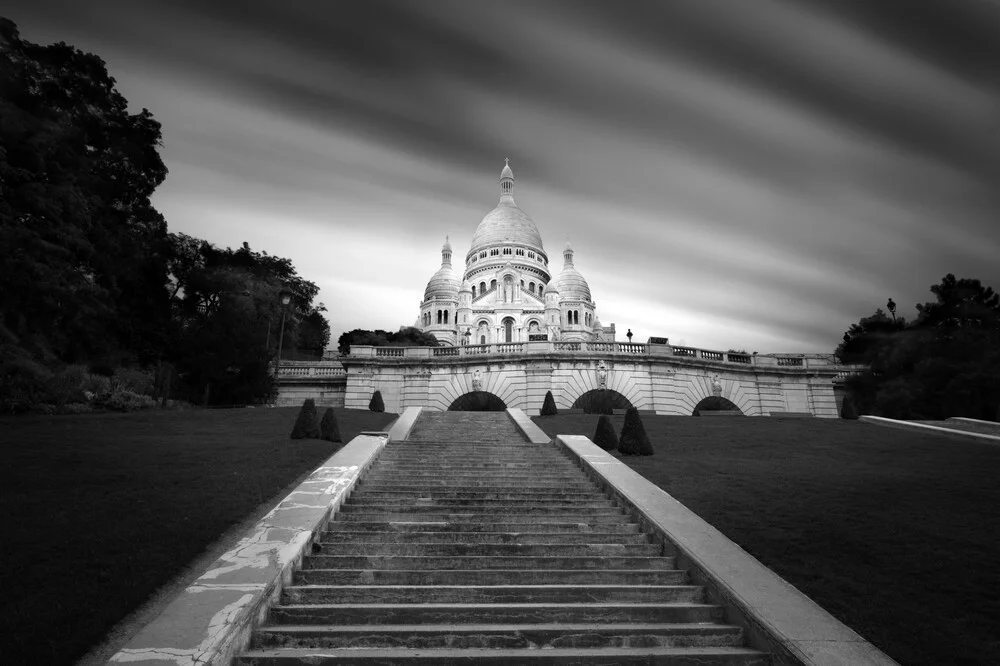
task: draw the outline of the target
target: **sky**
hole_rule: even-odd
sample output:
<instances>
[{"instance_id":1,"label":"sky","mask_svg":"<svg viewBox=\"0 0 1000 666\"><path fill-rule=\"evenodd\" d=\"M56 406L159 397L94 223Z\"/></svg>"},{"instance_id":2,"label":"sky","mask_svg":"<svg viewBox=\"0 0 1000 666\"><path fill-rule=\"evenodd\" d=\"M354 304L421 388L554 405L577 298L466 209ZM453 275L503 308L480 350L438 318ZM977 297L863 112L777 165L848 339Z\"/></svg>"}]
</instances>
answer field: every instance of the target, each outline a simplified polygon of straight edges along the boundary
<instances>
[{"instance_id":1,"label":"sky","mask_svg":"<svg viewBox=\"0 0 1000 666\"><path fill-rule=\"evenodd\" d=\"M900 315L911 317L945 274L978 279L1000 290L1000 3L995 0L796 0L516 1L442 0L402 1L7 0L1 13L18 24L22 38L37 43L65 42L102 57L134 112L147 107L163 127L162 157L170 173L152 199L172 230L200 237L220 246L249 246L291 259L302 277L317 283L335 338L352 328L395 329L416 322L425 283L441 264L440 246L449 235L457 259L465 256L479 220L497 204L503 158L511 159L518 205L535 220L556 274L566 242L573 244L576 268L588 279L601 321L644 342L649 335L704 349L830 353L850 325L894 298Z\"/></svg>"}]
</instances>

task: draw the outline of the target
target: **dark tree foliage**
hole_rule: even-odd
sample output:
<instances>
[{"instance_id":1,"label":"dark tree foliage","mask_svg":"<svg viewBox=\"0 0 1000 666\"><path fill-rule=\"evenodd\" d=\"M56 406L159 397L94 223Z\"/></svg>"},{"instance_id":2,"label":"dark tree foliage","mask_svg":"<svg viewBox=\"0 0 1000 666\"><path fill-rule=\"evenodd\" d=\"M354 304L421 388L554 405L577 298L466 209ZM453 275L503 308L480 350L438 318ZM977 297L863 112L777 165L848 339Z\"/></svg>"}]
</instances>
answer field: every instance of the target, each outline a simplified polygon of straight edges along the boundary
<instances>
[{"instance_id":1,"label":"dark tree foliage","mask_svg":"<svg viewBox=\"0 0 1000 666\"><path fill-rule=\"evenodd\" d=\"M619 451L625 455L653 455L654 451L638 412L637 408L632 407L626 411L624 425L619 440Z\"/></svg>"},{"instance_id":2,"label":"dark tree foliage","mask_svg":"<svg viewBox=\"0 0 1000 666\"><path fill-rule=\"evenodd\" d=\"M836 354L841 361L867 364L867 371L848 379L845 384L857 412L903 419L941 419L953 416L991 419L1000 396L1000 296L977 280L959 279L948 273L940 284L930 287L936 301L916 305L919 315L915 321L907 323L900 318L893 324L881 311L851 327Z\"/></svg>"},{"instance_id":3,"label":"dark tree foliage","mask_svg":"<svg viewBox=\"0 0 1000 666\"><path fill-rule=\"evenodd\" d=\"M601 415L598 420L593 441L597 445L602 449L606 451L613 451L617 449L619 445L619 438L609 416L605 415Z\"/></svg>"},{"instance_id":4,"label":"dark tree foliage","mask_svg":"<svg viewBox=\"0 0 1000 666\"><path fill-rule=\"evenodd\" d=\"M320 431L321 439L333 442L340 442L342 441L338 423L334 409L330 407L325 412L320 423Z\"/></svg>"},{"instance_id":5,"label":"dark tree foliage","mask_svg":"<svg viewBox=\"0 0 1000 666\"><path fill-rule=\"evenodd\" d=\"M156 150L161 140L160 126L147 109L132 115L101 59L60 42L46 47L21 40L15 23L0 17L0 243L5 256L0 265L0 314L4 328L37 357L73 362L123 347L144 362L160 354L169 313L161 252L166 235L166 223L148 199L168 173Z\"/></svg>"},{"instance_id":6,"label":"dark tree foliage","mask_svg":"<svg viewBox=\"0 0 1000 666\"><path fill-rule=\"evenodd\" d=\"M349 354L350 345L392 346L440 346L440 342L431 333L426 333L415 327L403 327L397 332L387 332L383 330L372 330L356 329L343 333L338 339L338 352L343 355Z\"/></svg>"},{"instance_id":7,"label":"dark tree foliage","mask_svg":"<svg viewBox=\"0 0 1000 666\"><path fill-rule=\"evenodd\" d=\"M295 350L317 356L321 356L329 344L331 336L330 324L321 313L327 309L321 303L299 322L295 345Z\"/></svg>"},{"instance_id":8,"label":"dark tree foliage","mask_svg":"<svg viewBox=\"0 0 1000 666\"><path fill-rule=\"evenodd\" d=\"M853 398L849 395L844 395L841 411L841 418L849 420L856 420L860 417L855 407Z\"/></svg>"},{"instance_id":9,"label":"dark tree foliage","mask_svg":"<svg viewBox=\"0 0 1000 666\"><path fill-rule=\"evenodd\" d=\"M291 434L291 439L319 439L321 436L320 425L314 400L310 398L305 400L299 412Z\"/></svg>"},{"instance_id":10,"label":"dark tree foliage","mask_svg":"<svg viewBox=\"0 0 1000 666\"><path fill-rule=\"evenodd\" d=\"M543 401L543 405L540 412L540 416L548 416L557 415L558 412L551 391L547 391Z\"/></svg>"},{"instance_id":11,"label":"dark tree foliage","mask_svg":"<svg viewBox=\"0 0 1000 666\"><path fill-rule=\"evenodd\" d=\"M370 401L369 406L369 410L375 412L385 412L385 407L382 396L379 390L375 390Z\"/></svg>"}]
</instances>

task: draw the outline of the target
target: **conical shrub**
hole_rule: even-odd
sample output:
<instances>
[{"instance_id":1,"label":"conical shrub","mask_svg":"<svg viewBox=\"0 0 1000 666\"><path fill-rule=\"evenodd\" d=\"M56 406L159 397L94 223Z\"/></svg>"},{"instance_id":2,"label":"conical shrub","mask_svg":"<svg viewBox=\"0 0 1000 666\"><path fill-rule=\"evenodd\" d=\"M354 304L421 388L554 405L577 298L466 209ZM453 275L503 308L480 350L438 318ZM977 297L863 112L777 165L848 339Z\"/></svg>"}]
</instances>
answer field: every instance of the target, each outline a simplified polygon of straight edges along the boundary
<instances>
[{"instance_id":1,"label":"conical shrub","mask_svg":"<svg viewBox=\"0 0 1000 666\"><path fill-rule=\"evenodd\" d=\"M310 398L305 400L300 410L291 434L291 439L302 439L306 438L319 439L321 432L314 400Z\"/></svg>"},{"instance_id":2,"label":"conical shrub","mask_svg":"<svg viewBox=\"0 0 1000 666\"><path fill-rule=\"evenodd\" d=\"M619 442L619 451L625 455L653 455L654 451L636 408L632 407L626 411L625 419Z\"/></svg>"},{"instance_id":3,"label":"conical shrub","mask_svg":"<svg viewBox=\"0 0 1000 666\"><path fill-rule=\"evenodd\" d=\"M601 415L598 420L593 442L606 451L613 451L617 449L619 445L619 439L611 419L606 415Z\"/></svg>"},{"instance_id":4,"label":"conical shrub","mask_svg":"<svg viewBox=\"0 0 1000 666\"><path fill-rule=\"evenodd\" d=\"M385 408L382 396L379 390L375 390L370 401L369 406L369 410L375 412L384 412Z\"/></svg>"},{"instance_id":5,"label":"conical shrub","mask_svg":"<svg viewBox=\"0 0 1000 666\"><path fill-rule=\"evenodd\" d=\"M334 442L340 442L342 441L336 416L334 410L331 406L325 412L320 423L320 438L327 441Z\"/></svg>"},{"instance_id":6,"label":"conical shrub","mask_svg":"<svg viewBox=\"0 0 1000 666\"><path fill-rule=\"evenodd\" d=\"M845 395L843 399L841 410L841 417L844 419L853 420L857 420L859 416L855 407L853 398L849 395Z\"/></svg>"},{"instance_id":7,"label":"conical shrub","mask_svg":"<svg viewBox=\"0 0 1000 666\"><path fill-rule=\"evenodd\" d=\"M557 409L551 391L546 392L540 414L543 416L557 415Z\"/></svg>"}]
</instances>

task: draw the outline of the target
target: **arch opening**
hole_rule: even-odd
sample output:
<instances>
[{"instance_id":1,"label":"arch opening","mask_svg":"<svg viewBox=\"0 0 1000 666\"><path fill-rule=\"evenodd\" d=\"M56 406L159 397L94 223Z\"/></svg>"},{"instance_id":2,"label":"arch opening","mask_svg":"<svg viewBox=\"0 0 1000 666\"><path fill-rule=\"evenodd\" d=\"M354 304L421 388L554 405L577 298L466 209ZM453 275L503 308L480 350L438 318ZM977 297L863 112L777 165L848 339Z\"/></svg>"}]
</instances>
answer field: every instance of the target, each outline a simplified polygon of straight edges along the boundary
<instances>
[{"instance_id":1,"label":"arch opening","mask_svg":"<svg viewBox=\"0 0 1000 666\"><path fill-rule=\"evenodd\" d=\"M507 407L504 401L494 394L484 391L473 391L460 396L448 407L448 411L505 411Z\"/></svg>"},{"instance_id":2,"label":"arch opening","mask_svg":"<svg viewBox=\"0 0 1000 666\"><path fill-rule=\"evenodd\" d=\"M634 406L623 394L611 389L593 389L586 392L576 399L572 406L573 409L583 409L585 414L611 414L616 410L628 409Z\"/></svg>"},{"instance_id":3,"label":"arch opening","mask_svg":"<svg viewBox=\"0 0 1000 666\"><path fill-rule=\"evenodd\" d=\"M701 412L706 411L720 411L731 412L735 415L744 415L742 411L733 402L719 396L709 396L700 401L695 407L692 412L692 416L701 416Z\"/></svg>"}]
</instances>

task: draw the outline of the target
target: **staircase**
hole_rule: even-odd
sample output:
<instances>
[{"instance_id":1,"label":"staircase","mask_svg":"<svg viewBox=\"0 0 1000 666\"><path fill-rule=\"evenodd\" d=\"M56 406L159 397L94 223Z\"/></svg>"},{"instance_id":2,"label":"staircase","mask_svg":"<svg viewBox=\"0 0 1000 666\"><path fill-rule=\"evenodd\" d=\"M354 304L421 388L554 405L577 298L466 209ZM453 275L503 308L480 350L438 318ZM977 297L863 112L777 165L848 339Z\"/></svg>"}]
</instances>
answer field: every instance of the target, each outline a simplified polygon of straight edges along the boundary
<instances>
[{"instance_id":1,"label":"staircase","mask_svg":"<svg viewBox=\"0 0 1000 666\"><path fill-rule=\"evenodd\" d=\"M706 602L704 589L690 584L687 572L675 570L675 558L664 554L613 501L603 496L582 471L552 445L528 445L506 413L433 412L421 414L407 441L390 443L328 526L319 549L305 560L245 652L233 662L241 666L372 664L636 664L757 666L771 663L768 655L746 647L741 627L721 623L722 609Z\"/></svg>"}]
</instances>

